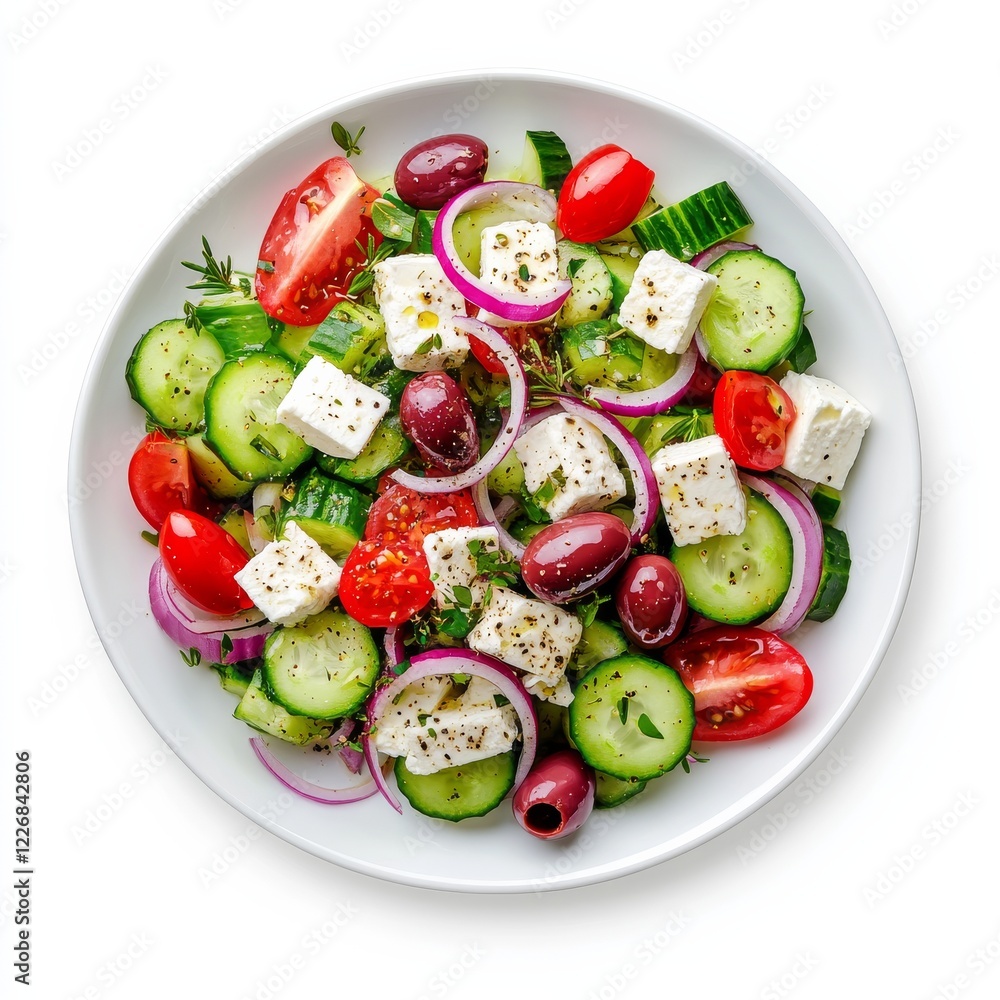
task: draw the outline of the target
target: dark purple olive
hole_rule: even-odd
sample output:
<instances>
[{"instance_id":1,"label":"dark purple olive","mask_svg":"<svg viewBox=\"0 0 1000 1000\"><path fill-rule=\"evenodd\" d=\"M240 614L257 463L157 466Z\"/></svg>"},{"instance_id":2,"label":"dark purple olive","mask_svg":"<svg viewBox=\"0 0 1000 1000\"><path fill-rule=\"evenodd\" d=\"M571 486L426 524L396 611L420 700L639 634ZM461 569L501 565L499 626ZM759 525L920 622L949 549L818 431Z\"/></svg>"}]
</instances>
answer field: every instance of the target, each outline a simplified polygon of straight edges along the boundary
<instances>
[{"instance_id":1,"label":"dark purple olive","mask_svg":"<svg viewBox=\"0 0 1000 1000\"><path fill-rule=\"evenodd\" d=\"M483 181L488 162L488 148L482 140L470 135L450 134L426 139L411 148L400 160L394 175L395 191L403 201L419 209L439 209L457 193Z\"/></svg>"},{"instance_id":2,"label":"dark purple olive","mask_svg":"<svg viewBox=\"0 0 1000 1000\"><path fill-rule=\"evenodd\" d=\"M525 583L536 596L552 603L564 603L589 593L611 578L627 559L631 548L630 531L620 517L604 512L589 512L569 516L546 526L531 539L521 560L521 572Z\"/></svg>"},{"instance_id":3,"label":"dark purple olive","mask_svg":"<svg viewBox=\"0 0 1000 1000\"><path fill-rule=\"evenodd\" d=\"M449 473L461 472L475 464L479 456L479 435L470 403L463 389L445 373L436 371L419 375L408 383L403 392L400 404L400 417L404 433L414 443L424 462L439 466Z\"/></svg>"},{"instance_id":4,"label":"dark purple olive","mask_svg":"<svg viewBox=\"0 0 1000 1000\"><path fill-rule=\"evenodd\" d=\"M676 638L684 627L688 610L686 595L680 573L668 558L658 555L640 555L630 561L622 573L615 590L615 602L619 617L627 636L637 645L649 650L664 647Z\"/></svg>"},{"instance_id":5,"label":"dark purple olive","mask_svg":"<svg viewBox=\"0 0 1000 1000\"><path fill-rule=\"evenodd\" d=\"M549 840L562 838L578 830L590 815L594 806L596 783L594 771L575 750L561 750L535 763L533 767L515 793L512 802L514 816L521 827L536 837Z\"/></svg>"}]
</instances>

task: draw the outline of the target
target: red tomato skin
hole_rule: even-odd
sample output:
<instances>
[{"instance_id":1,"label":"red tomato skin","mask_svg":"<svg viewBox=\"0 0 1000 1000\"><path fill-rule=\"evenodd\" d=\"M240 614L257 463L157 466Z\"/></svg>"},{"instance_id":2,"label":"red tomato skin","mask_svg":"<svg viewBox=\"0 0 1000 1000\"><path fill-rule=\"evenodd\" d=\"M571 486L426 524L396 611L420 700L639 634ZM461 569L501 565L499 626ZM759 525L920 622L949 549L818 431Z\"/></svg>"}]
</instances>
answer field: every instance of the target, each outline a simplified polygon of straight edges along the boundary
<instances>
[{"instance_id":1,"label":"red tomato skin","mask_svg":"<svg viewBox=\"0 0 1000 1000\"><path fill-rule=\"evenodd\" d=\"M770 632L750 626L715 626L692 633L668 646L664 655L665 662L676 670L685 685L694 694L696 722L692 739L711 742L743 740L768 734L793 718L807 702L813 690L813 675L801 654L784 640Z\"/></svg>"},{"instance_id":2,"label":"red tomato skin","mask_svg":"<svg viewBox=\"0 0 1000 1000\"><path fill-rule=\"evenodd\" d=\"M209 518L191 511L172 511L167 516L160 531L158 547L165 570L170 579L191 603L204 610L217 615L231 615L253 607L253 602L232 577L249 562L249 557L233 536Z\"/></svg>"},{"instance_id":3,"label":"red tomato skin","mask_svg":"<svg viewBox=\"0 0 1000 1000\"><path fill-rule=\"evenodd\" d=\"M558 228L567 239L582 243L591 243L611 236L621 231L635 219L649 195L654 181L654 172L618 145L608 144L598 147L584 156L571 170L564 181L558 198L556 219Z\"/></svg>"},{"instance_id":4,"label":"red tomato skin","mask_svg":"<svg viewBox=\"0 0 1000 1000\"><path fill-rule=\"evenodd\" d=\"M768 376L753 372L735 370L724 372L717 383L713 397L713 417L716 431L723 440L730 455L738 466L758 471L769 471L781 465L784 460L787 431L795 417L794 405L785 391Z\"/></svg>"},{"instance_id":5,"label":"red tomato skin","mask_svg":"<svg viewBox=\"0 0 1000 1000\"><path fill-rule=\"evenodd\" d=\"M406 541L420 547L425 535L446 528L477 526L480 522L469 490L440 494L422 494L394 482L376 500L370 508L364 536L366 540L380 539L385 542Z\"/></svg>"},{"instance_id":6,"label":"red tomato skin","mask_svg":"<svg viewBox=\"0 0 1000 1000\"><path fill-rule=\"evenodd\" d=\"M193 510L203 514L213 511L214 507L195 477L187 448L182 440L172 439L160 431L155 431L143 437L130 460L127 475L129 490L136 508L151 527L158 530L171 510Z\"/></svg>"},{"instance_id":7,"label":"red tomato skin","mask_svg":"<svg viewBox=\"0 0 1000 1000\"><path fill-rule=\"evenodd\" d=\"M352 618L369 627L390 627L408 621L430 601L434 590L426 557L419 545L404 539L390 542L378 538L361 540L350 553L343 568L339 596L344 609Z\"/></svg>"},{"instance_id":8,"label":"red tomato skin","mask_svg":"<svg viewBox=\"0 0 1000 1000\"><path fill-rule=\"evenodd\" d=\"M256 294L265 312L274 318L293 325L317 325L345 295L351 280L363 267L366 255L357 248L355 240L366 246L370 234L377 246L382 237L371 222L371 204L379 195L378 191L359 178L345 157L337 156L322 163L282 198L263 239L257 260L266 264L257 269L255 277Z\"/></svg>"}]
</instances>

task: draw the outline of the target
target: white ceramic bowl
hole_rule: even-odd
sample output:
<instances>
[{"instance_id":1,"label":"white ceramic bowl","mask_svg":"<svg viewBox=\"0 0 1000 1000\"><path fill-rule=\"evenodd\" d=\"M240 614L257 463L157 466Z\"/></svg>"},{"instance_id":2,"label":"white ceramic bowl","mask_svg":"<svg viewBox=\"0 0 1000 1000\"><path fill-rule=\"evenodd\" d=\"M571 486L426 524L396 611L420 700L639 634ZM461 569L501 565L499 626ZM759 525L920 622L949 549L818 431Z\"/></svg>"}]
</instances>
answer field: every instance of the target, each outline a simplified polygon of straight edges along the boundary
<instances>
[{"instance_id":1,"label":"white ceramic bowl","mask_svg":"<svg viewBox=\"0 0 1000 1000\"><path fill-rule=\"evenodd\" d=\"M591 81L535 72L501 71L408 82L332 104L295 123L234 166L190 206L146 257L110 319L85 378L73 437L69 483L74 550L88 604L112 662L149 722L198 776L246 816L306 851L353 870L413 885L467 890L526 891L584 884L638 870L691 849L738 822L791 782L823 750L858 702L883 656L899 618L914 560L918 520L919 450L913 403L904 371L889 360L898 350L883 312L861 269L831 225L799 191L746 147L707 123L648 96ZM805 711L771 737L711 749L711 762L661 778L625 807L598 813L575 838L553 843L537 841L520 831L505 805L486 818L454 825L429 820L407 809L401 818L378 797L343 807L324 806L288 795L256 761L247 743L250 730L231 717L234 702L209 669L189 669L149 615L124 628L109 628L134 601L145 606L147 573L155 552L138 534L145 525L133 508L125 481L125 460L143 431L143 415L128 396L122 375L130 350L143 332L162 319L179 315L191 276L178 261L198 258L202 233L240 268L252 269L263 233L282 194L321 161L338 152L329 133L334 118L353 128L365 124L364 154L352 160L361 174L373 180L391 174L402 151L428 135L464 130L488 142L495 166L519 161L525 128L552 129L564 137L574 157L603 142L617 141L656 170L659 196L674 201L721 179L731 179L755 220L752 239L796 270L805 291L819 359L813 370L840 383L873 411L873 423L849 481L839 523L850 536L856 561L846 599L833 621L800 629L792 638L814 669L817 687Z\"/></svg>"}]
</instances>

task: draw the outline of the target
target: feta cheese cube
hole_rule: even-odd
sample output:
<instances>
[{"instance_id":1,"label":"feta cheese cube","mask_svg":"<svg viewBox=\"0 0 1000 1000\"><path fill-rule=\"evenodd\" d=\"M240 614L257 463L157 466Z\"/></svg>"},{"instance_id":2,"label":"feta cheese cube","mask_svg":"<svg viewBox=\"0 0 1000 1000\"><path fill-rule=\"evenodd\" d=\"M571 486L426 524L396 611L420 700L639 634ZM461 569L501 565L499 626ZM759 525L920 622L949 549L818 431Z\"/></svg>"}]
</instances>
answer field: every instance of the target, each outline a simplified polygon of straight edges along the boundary
<instances>
[{"instance_id":1,"label":"feta cheese cube","mask_svg":"<svg viewBox=\"0 0 1000 1000\"><path fill-rule=\"evenodd\" d=\"M548 224L513 221L483 228L481 236L480 276L485 283L501 295L512 291L544 298L559 280L555 233Z\"/></svg>"},{"instance_id":2,"label":"feta cheese cube","mask_svg":"<svg viewBox=\"0 0 1000 1000\"><path fill-rule=\"evenodd\" d=\"M304 531L293 521L285 526L283 537L271 541L239 571L233 577L270 621L280 625L293 625L326 608L339 589L342 568Z\"/></svg>"},{"instance_id":3,"label":"feta cheese cube","mask_svg":"<svg viewBox=\"0 0 1000 1000\"><path fill-rule=\"evenodd\" d=\"M554 521L578 513L606 508L626 494L625 478L612 458L607 444L600 431L586 420L566 413L561 413L543 419L523 434L514 444L514 449L523 466L526 489L534 494L548 483L548 487L538 501Z\"/></svg>"},{"instance_id":4,"label":"feta cheese cube","mask_svg":"<svg viewBox=\"0 0 1000 1000\"><path fill-rule=\"evenodd\" d=\"M388 413L391 405L388 397L366 385L319 356L313 356L295 379L289 391L277 407L277 419L301 437L307 444L333 457L352 459L357 457L367 444L382 418Z\"/></svg>"},{"instance_id":5,"label":"feta cheese cube","mask_svg":"<svg viewBox=\"0 0 1000 1000\"><path fill-rule=\"evenodd\" d=\"M582 635L582 625L577 616L543 601L526 598L507 588L493 586L490 602L479 621L466 638L468 648L491 655L520 670L537 675L553 688L557 687Z\"/></svg>"},{"instance_id":6,"label":"feta cheese cube","mask_svg":"<svg viewBox=\"0 0 1000 1000\"><path fill-rule=\"evenodd\" d=\"M667 445L654 454L651 461L665 517L673 539L679 545L688 545L716 535L738 535L746 528L746 497L735 466L720 436L714 434L694 440Z\"/></svg>"},{"instance_id":7,"label":"feta cheese cube","mask_svg":"<svg viewBox=\"0 0 1000 1000\"><path fill-rule=\"evenodd\" d=\"M494 697L500 693L496 686L480 678L473 678L465 692L457 697L451 695L452 683L449 677L426 678L407 687L397 704L389 706L377 723L375 745L379 751L405 758L407 769L414 774L429 774L450 767L490 757L510 750L518 734L516 713L510 705L498 706ZM432 705L428 702L436 695L438 700Z\"/></svg>"},{"instance_id":8,"label":"feta cheese cube","mask_svg":"<svg viewBox=\"0 0 1000 1000\"><path fill-rule=\"evenodd\" d=\"M689 346L700 319L713 295L717 282L715 276L678 260L663 250L652 250L643 255L619 311L619 322L647 344L670 353L683 353Z\"/></svg>"},{"instance_id":9,"label":"feta cheese cube","mask_svg":"<svg viewBox=\"0 0 1000 1000\"><path fill-rule=\"evenodd\" d=\"M786 447L783 467L794 475L838 489L842 488L859 452L864 435L871 422L872 415L861 403L832 381L807 374L788 372L779 383L794 403L796 414L786 436Z\"/></svg>"},{"instance_id":10,"label":"feta cheese cube","mask_svg":"<svg viewBox=\"0 0 1000 1000\"><path fill-rule=\"evenodd\" d=\"M453 607L457 604L464 606L464 601L456 600L454 588L463 587L469 589L472 599L472 607L479 607L486 589L486 581L480 577L477 571L477 561L469 547L469 542L478 541L482 543L482 551L499 551L499 537L496 529L490 526L450 528L427 534L422 543L431 573L431 579L434 585L434 599L438 608Z\"/></svg>"},{"instance_id":11,"label":"feta cheese cube","mask_svg":"<svg viewBox=\"0 0 1000 1000\"><path fill-rule=\"evenodd\" d=\"M549 702L564 707L570 705L574 697L568 678L563 676L554 685L544 678L537 675L525 675L522 679L523 685L528 692L540 700Z\"/></svg>"},{"instance_id":12,"label":"feta cheese cube","mask_svg":"<svg viewBox=\"0 0 1000 1000\"><path fill-rule=\"evenodd\" d=\"M387 345L396 367L410 371L428 371L456 367L465 360L469 348L468 337L456 328L453 321L454 316L466 316L465 299L447 278L437 258L432 254L402 254L381 261L374 268L374 290L379 310L385 320Z\"/></svg>"}]
</instances>

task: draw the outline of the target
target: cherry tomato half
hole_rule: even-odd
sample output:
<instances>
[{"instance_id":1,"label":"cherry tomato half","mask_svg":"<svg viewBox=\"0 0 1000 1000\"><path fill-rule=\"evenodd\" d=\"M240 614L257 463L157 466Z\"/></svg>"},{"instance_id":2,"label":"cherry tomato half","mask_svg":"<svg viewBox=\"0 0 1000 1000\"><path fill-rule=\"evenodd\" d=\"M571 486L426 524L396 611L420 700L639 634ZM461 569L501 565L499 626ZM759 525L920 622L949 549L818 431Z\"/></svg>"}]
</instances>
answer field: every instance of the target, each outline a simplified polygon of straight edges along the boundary
<instances>
[{"instance_id":1,"label":"cherry tomato half","mask_svg":"<svg viewBox=\"0 0 1000 1000\"><path fill-rule=\"evenodd\" d=\"M621 231L635 219L650 193L655 172L618 145L608 144L599 147L587 154L570 170L560 190L557 207L557 226L566 238L577 242L588 243L607 238Z\"/></svg>"},{"instance_id":2,"label":"cherry tomato half","mask_svg":"<svg viewBox=\"0 0 1000 1000\"><path fill-rule=\"evenodd\" d=\"M159 552L168 576L186 598L199 608L218 615L231 615L253 607L253 602L232 576L243 568L250 558L234 537L213 521L195 512L175 510L167 514L159 533Z\"/></svg>"},{"instance_id":3,"label":"cherry tomato half","mask_svg":"<svg viewBox=\"0 0 1000 1000\"><path fill-rule=\"evenodd\" d=\"M357 621L370 627L389 627L407 621L430 601L434 588L425 554L418 544L403 540L366 539L359 542L349 555L343 568L339 596L345 611Z\"/></svg>"},{"instance_id":4,"label":"cherry tomato half","mask_svg":"<svg viewBox=\"0 0 1000 1000\"><path fill-rule=\"evenodd\" d=\"M285 194L265 234L259 253L259 263L255 279L257 297L268 315L293 325L311 325L320 323L338 302L344 299L351 280L364 266L366 254L358 249L356 241L366 248L369 234L377 245L382 239L370 219L371 204L379 196L376 190L358 177L346 158L338 156L323 162L296 187Z\"/></svg>"},{"instance_id":5,"label":"cherry tomato half","mask_svg":"<svg viewBox=\"0 0 1000 1000\"><path fill-rule=\"evenodd\" d=\"M130 493L138 511L154 529L159 529L170 511L180 509L207 513L213 510L213 505L195 478L188 450L182 440L171 439L158 430L143 437L130 460L127 476Z\"/></svg>"},{"instance_id":6,"label":"cherry tomato half","mask_svg":"<svg viewBox=\"0 0 1000 1000\"><path fill-rule=\"evenodd\" d=\"M723 373L716 387L713 399L713 416L716 431L722 438L731 457L741 467L762 471L772 470L783 463L785 451L786 433L795 416L794 404L782 388L768 376L748 371L734 370Z\"/></svg>"},{"instance_id":7,"label":"cherry tomato half","mask_svg":"<svg viewBox=\"0 0 1000 1000\"><path fill-rule=\"evenodd\" d=\"M470 492L464 491L441 494L422 494L394 482L375 502L369 511L364 538L370 540L380 539L386 542L405 540L419 547L425 535L448 528L478 526L479 520Z\"/></svg>"},{"instance_id":8,"label":"cherry tomato half","mask_svg":"<svg viewBox=\"0 0 1000 1000\"><path fill-rule=\"evenodd\" d=\"M769 733L794 717L807 702L813 687L812 674L801 654L778 636L758 628L741 626L716 626L689 634L666 648L664 660L677 671L685 685L694 694L696 721L693 739L705 741L743 740Z\"/></svg>"}]
</instances>

